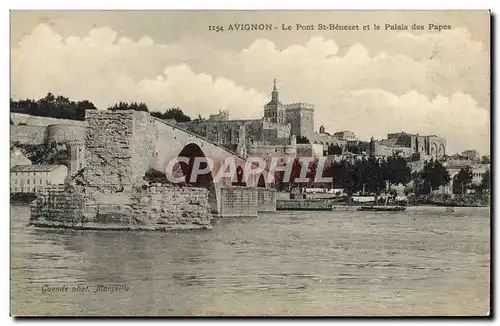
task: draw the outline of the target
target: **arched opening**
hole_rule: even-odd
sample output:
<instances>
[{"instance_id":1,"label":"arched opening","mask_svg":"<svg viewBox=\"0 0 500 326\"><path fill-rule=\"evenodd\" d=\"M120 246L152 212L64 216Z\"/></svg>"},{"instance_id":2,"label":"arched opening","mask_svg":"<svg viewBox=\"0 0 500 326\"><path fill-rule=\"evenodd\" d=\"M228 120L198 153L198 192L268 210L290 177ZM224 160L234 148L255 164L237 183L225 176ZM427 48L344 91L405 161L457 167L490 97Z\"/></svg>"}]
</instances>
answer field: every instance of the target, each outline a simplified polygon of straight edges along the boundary
<instances>
[{"instance_id":1,"label":"arched opening","mask_svg":"<svg viewBox=\"0 0 500 326\"><path fill-rule=\"evenodd\" d=\"M431 144L431 150L430 155L434 157L438 157L437 149L437 145L435 144Z\"/></svg>"},{"instance_id":2,"label":"arched opening","mask_svg":"<svg viewBox=\"0 0 500 326\"><path fill-rule=\"evenodd\" d=\"M439 148L438 157L441 157L445 155L446 154L444 145L442 144L440 144Z\"/></svg>"},{"instance_id":3,"label":"arched opening","mask_svg":"<svg viewBox=\"0 0 500 326\"><path fill-rule=\"evenodd\" d=\"M244 172L242 167L240 166L239 165L236 169L236 181L233 181L232 184L234 186L245 186L246 188L246 181L245 183L243 179L244 177Z\"/></svg>"},{"instance_id":4,"label":"arched opening","mask_svg":"<svg viewBox=\"0 0 500 326\"><path fill-rule=\"evenodd\" d=\"M192 181L191 178L196 158L207 158L199 146L193 143L189 143L191 144L186 145L179 154L178 157L185 157L189 159L189 163L180 162L179 164L181 168L183 173L186 177L186 182L188 185L200 187L205 187L214 182L213 180L211 172L204 173L198 175ZM201 160L199 165L199 169L203 170L207 168L208 164L206 160ZM195 167L198 168L198 166Z\"/></svg>"},{"instance_id":5,"label":"arched opening","mask_svg":"<svg viewBox=\"0 0 500 326\"><path fill-rule=\"evenodd\" d=\"M266 186L265 181L264 174L261 174L258 180L258 182L257 186L263 188L267 187Z\"/></svg>"},{"instance_id":6,"label":"arched opening","mask_svg":"<svg viewBox=\"0 0 500 326\"><path fill-rule=\"evenodd\" d=\"M196 158L206 158L205 154L197 144L191 143L183 148L177 157L184 157L189 159L189 163L179 162L179 165L185 178L185 185L205 188L209 190L209 202L212 212L218 212L218 206L217 193L215 188L211 171L205 173L197 174L196 178L191 179L195 163ZM208 164L206 160L201 160L199 164L199 169L204 170L207 168Z\"/></svg>"}]
</instances>

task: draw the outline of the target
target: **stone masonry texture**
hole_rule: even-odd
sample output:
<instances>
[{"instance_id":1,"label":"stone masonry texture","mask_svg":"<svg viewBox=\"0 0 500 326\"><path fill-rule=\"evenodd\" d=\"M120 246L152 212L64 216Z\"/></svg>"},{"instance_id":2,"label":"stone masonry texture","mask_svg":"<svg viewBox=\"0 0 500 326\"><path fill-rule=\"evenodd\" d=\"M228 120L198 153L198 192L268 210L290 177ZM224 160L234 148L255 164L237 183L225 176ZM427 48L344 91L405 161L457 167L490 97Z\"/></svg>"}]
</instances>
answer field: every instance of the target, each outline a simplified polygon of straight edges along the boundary
<instances>
[{"instance_id":1,"label":"stone masonry texture","mask_svg":"<svg viewBox=\"0 0 500 326\"><path fill-rule=\"evenodd\" d=\"M82 229L135 230L160 230L164 231L173 230L210 229L212 217L208 200L208 190L200 188L180 188L168 185L157 184L149 187L135 187L129 194L130 201L126 203L96 203L94 212L91 216L83 214L88 204L85 200L85 188L69 185L52 186L38 196L30 205L31 211L30 224L35 226Z\"/></svg>"},{"instance_id":2,"label":"stone masonry texture","mask_svg":"<svg viewBox=\"0 0 500 326\"><path fill-rule=\"evenodd\" d=\"M189 144L196 144L207 157L222 159L232 154L225 149L207 140L154 119L147 112L125 111L109 111L94 110L86 112L85 153L85 167L77 182L69 182L64 191L59 188L54 188L40 196L33 204L33 215L32 224L39 225L99 229L159 229L168 230L210 228L213 208L217 208L216 216L256 216L260 200L261 210L271 211L275 209L275 194L267 190L259 190L254 187L243 187L223 186L216 197L218 203L211 208L209 200L209 190L203 188L181 187L170 185L149 185L144 179L145 172L152 168L162 170L169 159L177 157L184 147ZM237 158L237 164L244 164L241 158Z\"/></svg>"}]
</instances>

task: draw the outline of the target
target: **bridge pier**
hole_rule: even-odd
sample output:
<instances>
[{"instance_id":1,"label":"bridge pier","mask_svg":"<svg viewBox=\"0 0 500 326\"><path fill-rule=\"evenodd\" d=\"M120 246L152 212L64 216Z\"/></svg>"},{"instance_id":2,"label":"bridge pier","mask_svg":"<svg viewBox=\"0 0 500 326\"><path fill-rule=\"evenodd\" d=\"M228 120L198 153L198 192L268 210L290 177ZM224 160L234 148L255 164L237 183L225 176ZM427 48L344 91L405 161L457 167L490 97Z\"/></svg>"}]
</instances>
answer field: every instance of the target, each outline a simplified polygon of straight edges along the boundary
<instances>
[{"instance_id":1,"label":"bridge pier","mask_svg":"<svg viewBox=\"0 0 500 326\"><path fill-rule=\"evenodd\" d=\"M265 188L257 188L258 192L258 212L275 212L277 203L276 199L276 191L275 189Z\"/></svg>"},{"instance_id":2,"label":"bridge pier","mask_svg":"<svg viewBox=\"0 0 500 326\"><path fill-rule=\"evenodd\" d=\"M205 184L201 187L182 187L167 183L151 184L145 180L146 172L153 169L163 172L170 160L178 157L186 146L193 144L199 149L197 154L214 159L217 165L227 157L236 157L236 164L240 169L247 161L243 158L238 156L219 145L153 118L147 112L90 110L86 114L85 158L86 164L84 171L68 184L41 195L33 206L32 225L80 228L167 230L201 228L210 228L212 216L227 217L257 216L258 211L275 210L275 197L270 189L257 189L257 180L252 180L249 187L218 184Z\"/></svg>"},{"instance_id":3,"label":"bridge pier","mask_svg":"<svg viewBox=\"0 0 500 326\"><path fill-rule=\"evenodd\" d=\"M256 188L241 186L222 186L220 189L220 197L217 215L219 217L257 217L258 207L258 193Z\"/></svg>"},{"instance_id":4,"label":"bridge pier","mask_svg":"<svg viewBox=\"0 0 500 326\"><path fill-rule=\"evenodd\" d=\"M257 217L259 212L276 212L276 193L274 189L239 186L222 186L217 189L219 199L217 209L217 211L212 211L214 216L223 217Z\"/></svg>"}]
</instances>

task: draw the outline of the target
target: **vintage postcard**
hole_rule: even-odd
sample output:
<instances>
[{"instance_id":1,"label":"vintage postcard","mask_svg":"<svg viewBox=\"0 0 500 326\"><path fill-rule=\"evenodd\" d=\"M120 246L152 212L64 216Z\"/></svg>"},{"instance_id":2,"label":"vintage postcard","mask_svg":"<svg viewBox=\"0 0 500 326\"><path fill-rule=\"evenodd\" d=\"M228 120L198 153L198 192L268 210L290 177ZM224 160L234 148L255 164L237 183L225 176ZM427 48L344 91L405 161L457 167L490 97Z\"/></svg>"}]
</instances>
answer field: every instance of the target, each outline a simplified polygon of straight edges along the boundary
<instances>
[{"instance_id":1,"label":"vintage postcard","mask_svg":"<svg viewBox=\"0 0 500 326\"><path fill-rule=\"evenodd\" d=\"M18 316L490 316L491 229L490 94L490 11L195 11L11 11L10 188L10 313Z\"/></svg>"}]
</instances>

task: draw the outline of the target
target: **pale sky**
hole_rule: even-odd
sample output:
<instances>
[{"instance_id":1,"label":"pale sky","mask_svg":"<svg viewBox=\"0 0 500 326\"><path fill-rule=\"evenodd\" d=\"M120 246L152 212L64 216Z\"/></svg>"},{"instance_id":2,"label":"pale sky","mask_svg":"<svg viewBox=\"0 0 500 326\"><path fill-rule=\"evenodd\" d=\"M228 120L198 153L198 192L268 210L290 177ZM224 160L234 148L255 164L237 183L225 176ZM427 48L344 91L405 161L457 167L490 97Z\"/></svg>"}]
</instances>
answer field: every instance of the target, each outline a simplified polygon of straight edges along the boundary
<instances>
[{"instance_id":1,"label":"pale sky","mask_svg":"<svg viewBox=\"0 0 500 326\"><path fill-rule=\"evenodd\" d=\"M119 101L139 101L147 103L151 110L163 111L171 107L179 107L191 117L204 116L228 109L232 118L258 118L263 116L263 106L269 100L273 79L277 77L281 103L304 102L315 104L315 130L323 123L327 131L352 130L362 139L385 138L387 133L402 131L424 134L436 134L447 138L448 154L467 149L476 149L483 153L489 153L490 91L490 26L489 13L485 11L436 11L432 12L386 11L266 11L60 11L24 12L11 12L11 95L13 99L42 97L48 92L78 100L86 99L103 109ZM319 31L316 26L320 24L370 24L371 31ZM228 24L262 23L280 27L272 31L227 31ZM314 24L314 31L281 31L281 24ZM383 30L386 24L407 24L409 30ZM429 31L429 23L452 26L450 30ZM226 31L218 33L208 31L208 25L223 25ZM410 27L416 23L425 25L426 31L413 31ZM373 24L381 25L381 31L373 31Z\"/></svg>"}]
</instances>

